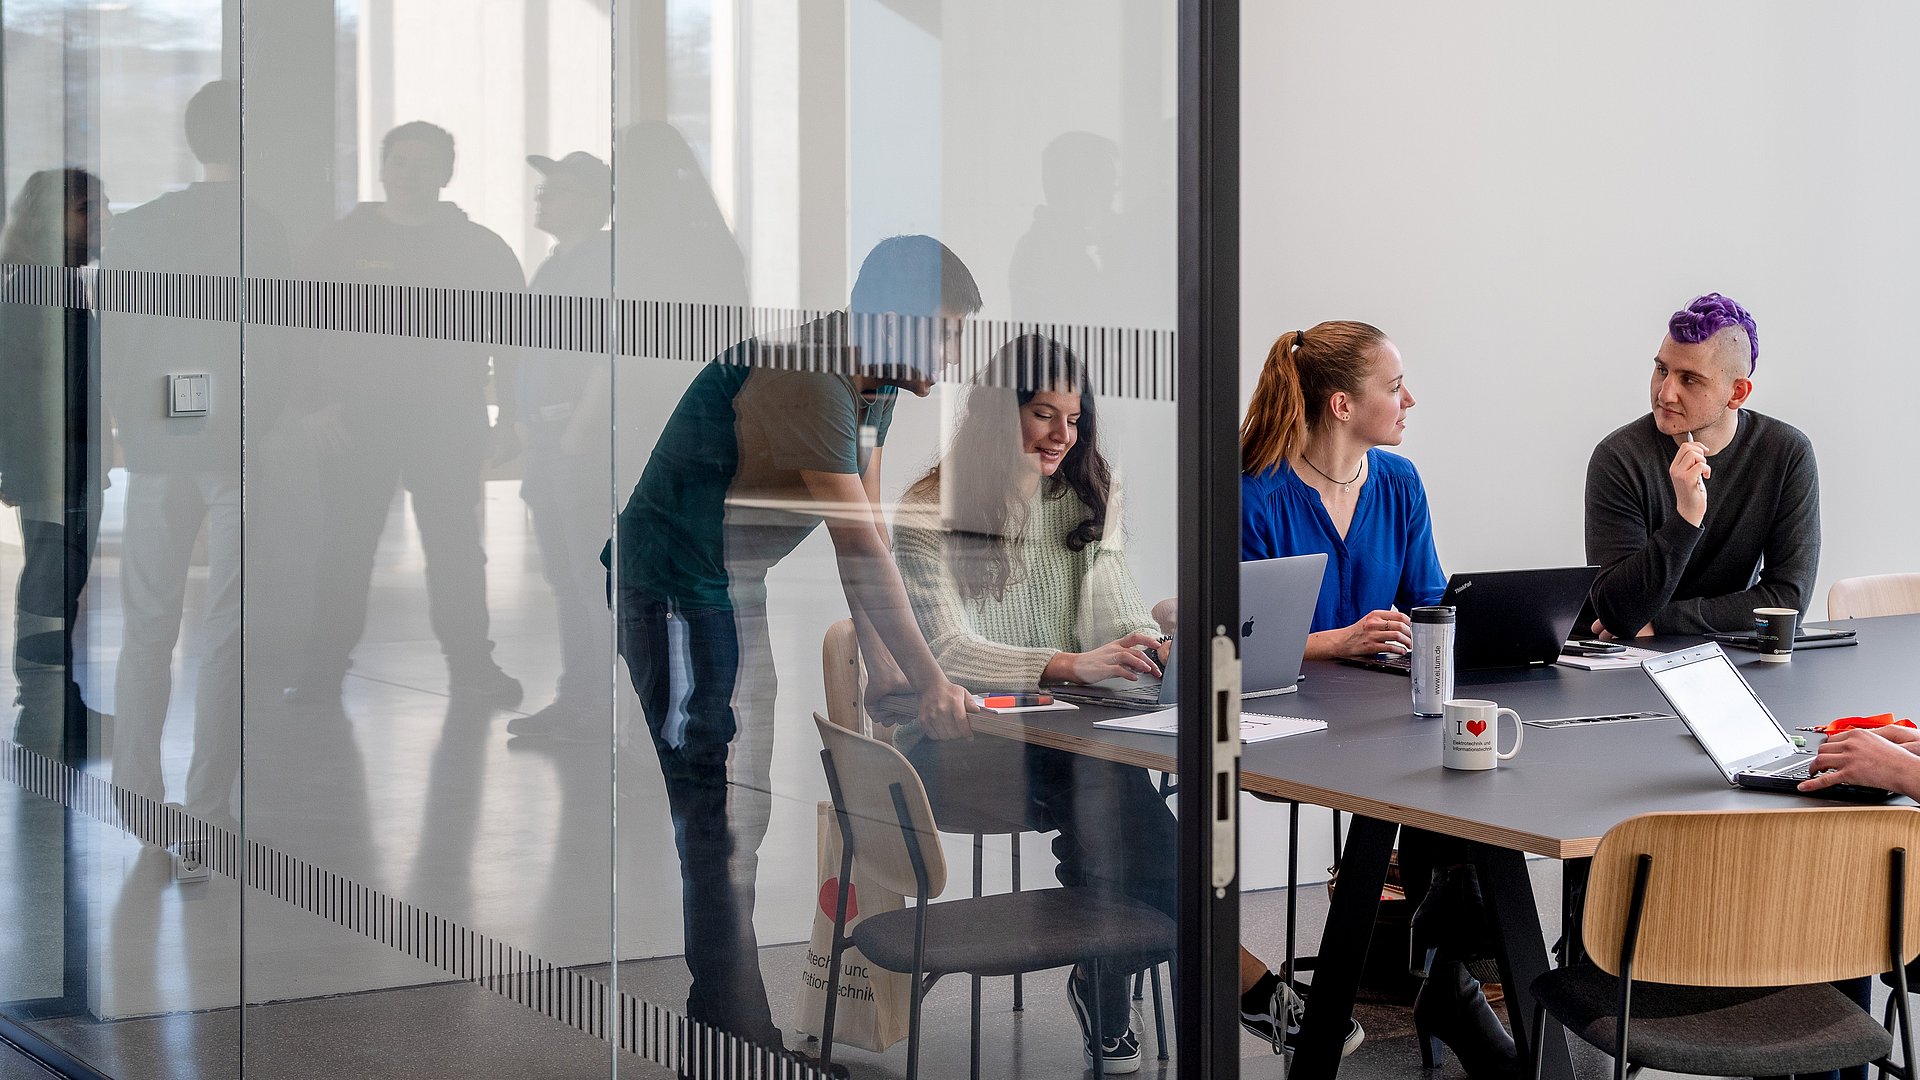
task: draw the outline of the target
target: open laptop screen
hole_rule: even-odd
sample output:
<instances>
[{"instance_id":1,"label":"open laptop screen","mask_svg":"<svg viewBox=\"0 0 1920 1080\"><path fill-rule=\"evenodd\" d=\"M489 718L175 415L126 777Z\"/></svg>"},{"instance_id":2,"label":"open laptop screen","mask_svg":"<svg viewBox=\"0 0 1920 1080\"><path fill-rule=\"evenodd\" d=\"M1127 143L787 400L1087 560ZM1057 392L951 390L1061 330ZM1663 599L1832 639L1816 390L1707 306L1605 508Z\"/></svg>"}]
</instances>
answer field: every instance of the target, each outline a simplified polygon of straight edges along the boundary
<instances>
[{"instance_id":1,"label":"open laptop screen","mask_svg":"<svg viewBox=\"0 0 1920 1080\"><path fill-rule=\"evenodd\" d=\"M1705 646L1646 663L1646 671L1712 758L1730 776L1749 763L1774 759L1792 753L1795 749L1718 646Z\"/></svg>"}]
</instances>

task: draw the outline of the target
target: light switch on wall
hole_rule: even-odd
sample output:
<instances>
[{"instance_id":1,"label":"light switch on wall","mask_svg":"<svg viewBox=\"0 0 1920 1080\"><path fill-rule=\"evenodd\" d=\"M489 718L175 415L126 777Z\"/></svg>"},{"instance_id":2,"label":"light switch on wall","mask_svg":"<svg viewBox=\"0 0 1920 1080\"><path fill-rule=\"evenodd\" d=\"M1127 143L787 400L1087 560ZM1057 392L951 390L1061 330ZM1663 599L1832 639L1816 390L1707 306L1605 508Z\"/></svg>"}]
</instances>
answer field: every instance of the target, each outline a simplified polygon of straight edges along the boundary
<instances>
[{"instance_id":1,"label":"light switch on wall","mask_svg":"<svg viewBox=\"0 0 1920 1080\"><path fill-rule=\"evenodd\" d=\"M202 373L188 374L170 374L166 376L167 384L168 417L203 416L208 413L210 375Z\"/></svg>"}]
</instances>

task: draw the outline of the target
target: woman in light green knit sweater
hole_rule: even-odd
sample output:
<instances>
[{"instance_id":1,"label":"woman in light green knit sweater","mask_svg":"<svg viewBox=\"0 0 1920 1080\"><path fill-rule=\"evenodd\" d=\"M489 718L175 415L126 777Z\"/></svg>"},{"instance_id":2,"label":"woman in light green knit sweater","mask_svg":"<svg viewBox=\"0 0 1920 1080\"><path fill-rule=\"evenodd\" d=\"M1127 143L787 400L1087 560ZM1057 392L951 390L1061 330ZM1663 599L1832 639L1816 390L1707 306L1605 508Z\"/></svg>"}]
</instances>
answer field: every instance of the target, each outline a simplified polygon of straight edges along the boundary
<instances>
[{"instance_id":1,"label":"woman in light green knit sweater","mask_svg":"<svg viewBox=\"0 0 1920 1080\"><path fill-rule=\"evenodd\" d=\"M1125 563L1118 500L1110 468L1098 450L1095 402L1078 359L1053 340L1030 334L1004 346L968 397L967 408L942 462L908 490L896 520L894 552L920 627L948 678L974 691L1013 690L1159 674L1167 649ZM1037 831L1060 830L1053 844L1062 883L1107 888L1176 916L1176 822L1145 770L1003 739L933 739L911 729L896 739L924 778L938 818L990 816ZM1108 1028L1098 1041L1107 1073L1133 1071L1140 1061L1122 975L1105 976L1095 989L1077 967L1069 979L1069 996L1094 1054L1087 996L1097 989ZM1297 1002L1259 960L1243 950L1243 979L1260 981L1257 1007L1242 1020L1280 1050Z\"/></svg>"}]
</instances>

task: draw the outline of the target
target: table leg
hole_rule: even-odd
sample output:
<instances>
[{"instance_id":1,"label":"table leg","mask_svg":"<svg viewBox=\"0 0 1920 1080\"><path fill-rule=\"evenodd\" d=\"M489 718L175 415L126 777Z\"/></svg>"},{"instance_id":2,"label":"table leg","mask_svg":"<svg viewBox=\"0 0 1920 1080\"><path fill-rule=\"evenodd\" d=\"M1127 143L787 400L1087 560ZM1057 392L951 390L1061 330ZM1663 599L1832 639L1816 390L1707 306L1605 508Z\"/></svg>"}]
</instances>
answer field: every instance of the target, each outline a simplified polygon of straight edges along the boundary
<instances>
[{"instance_id":1,"label":"table leg","mask_svg":"<svg viewBox=\"0 0 1920 1080\"><path fill-rule=\"evenodd\" d=\"M1498 957L1507 1010L1523 1070L1532 1059L1530 1028L1534 1003L1530 985L1548 969L1548 957L1524 855L1514 850L1476 845L1476 863L1490 914L1495 921L1500 953ZM1573 1072L1563 1030L1549 1024L1546 1037L1547 1046L1541 1073L1542 1080L1573 1080Z\"/></svg>"},{"instance_id":2,"label":"table leg","mask_svg":"<svg viewBox=\"0 0 1920 1080\"><path fill-rule=\"evenodd\" d=\"M1354 814L1341 859L1338 883L1323 934L1310 998L1290 1075L1298 1080L1329 1080L1336 1075L1377 913L1397 824Z\"/></svg>"},{"instance_id":3,"label":"table leg","mask_svg":"<svg viewBox=\"0 0 1920 1080\"><path fill-rule=\"evenodd\" d=\"M1562 861L1562 925L1563 943L1557 966L1565 967L1585 963L1587 958L1584 948L1582 922L1585 892L1591 868L1591 858L1571 858Z\"/></svg>"}]
</instances>

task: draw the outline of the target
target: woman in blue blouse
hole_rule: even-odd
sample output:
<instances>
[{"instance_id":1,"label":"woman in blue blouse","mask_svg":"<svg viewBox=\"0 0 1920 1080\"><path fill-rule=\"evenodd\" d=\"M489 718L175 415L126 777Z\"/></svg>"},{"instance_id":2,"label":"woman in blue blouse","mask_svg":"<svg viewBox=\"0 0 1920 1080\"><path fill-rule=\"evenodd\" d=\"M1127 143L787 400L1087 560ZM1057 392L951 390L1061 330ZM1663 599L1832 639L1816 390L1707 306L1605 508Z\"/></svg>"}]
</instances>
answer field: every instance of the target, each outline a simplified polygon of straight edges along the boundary
<instances>
[{"instance_id":1,"label":"woman in blue blouse","mask_svg":"<svg viewBox=\"0 0 1920 1080\"><path fill-rule=\"evenodd\" d=\"M1411 462L1381 448L1400 444L1414 398L1408 390L1400 352L1379 329L1361 322L1331 321L1281 335L1268 355L1242 427L1242 558L1259 559L1324 552L1329 559L1306 651L1308 659L1356 657L1411 649L1408 609L1439 602L1446 584L1437 556L1425 490ZM1471 866L1471 849L1450 837L1403 828L1400 847L1404 882L1429 885L1414 919L1415 966L1428 974L1414 1005L1419 1034L1451 1045L1471 1077L1511 1077L1519 1074L1514 1044L1464 963L1486 948L1475 933L1444 933L1438 927L1485 927L1488 923Z\"/></svg>"},{"instance_id":2,"label":"woman in blue blouse","mask_svg":"<svg viewBox=\"0 0 1920 1080\"><path fill-rule=\"evenodd\" d=\"M1307 648L1308 659L1351 657L1406 650L1411 645L1407 609L1438 602L1446 586L1434 545L1426 494L1412 463L1380 447L1399 445L1414 398L1407 390L1400 353L1380 330L1363 322L1337 321L1282 335L1270 350L1242 428L1242 558L1256 559L1324 552L1330 557Z\"/></svg>"}]
</instances>

